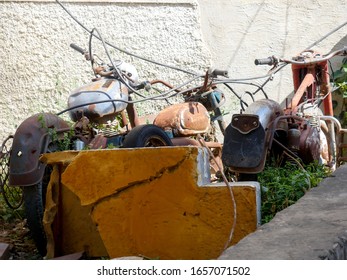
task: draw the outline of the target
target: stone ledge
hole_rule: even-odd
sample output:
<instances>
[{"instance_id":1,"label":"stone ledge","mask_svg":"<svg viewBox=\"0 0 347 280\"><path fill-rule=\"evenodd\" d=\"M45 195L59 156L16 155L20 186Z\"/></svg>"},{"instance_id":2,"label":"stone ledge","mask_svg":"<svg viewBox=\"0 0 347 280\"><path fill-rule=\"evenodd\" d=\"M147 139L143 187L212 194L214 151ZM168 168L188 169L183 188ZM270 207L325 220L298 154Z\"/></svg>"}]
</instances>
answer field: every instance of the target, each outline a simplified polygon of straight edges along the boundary
<instances>
[{"instance_id":1,"label":"stone ledge","mask_svg":"<svg viewBox=\"0 0 347 280\"><path fill-rule=\"evenodd\" d=\"M104 257L117 258L127 256L144 256L150 259L216 259L226 247L236 243L245 236L257 229L258 222L259 183L250 182L223 184L213 184L204 177L210 171L208 153L202 147L159 147L151 148L69 151L45 154L40 158L44 162L53 165L53 170L47 190L45 214L43 220L48 242L46 258L52 258L85 250L88 257Z\"/></svg>"},{"instance_id":2,"label":"stone ledge","mask_svg":"<svg viewBox=\"0 0 347 280\"><path fill-rule=\"evenodd\" d=\"M9 258L10 245L6 243L0 243L0 260L5 260Z\"/></svg>"},{"instance_id":3,"label":"stone ledge","mask_svg":"<svg viewBox=\"0 0 347 280\"><path fill-rule=\"evenodd\" d=\"M262 226L255 232L247 236L237 244L228 248L222 254L218 259L252 259L256 260L261 259L309 260L320 259L346 259L347 251L347 207L346 203L347 197L347 166L343 165L336 170L331 176L323 180L318 187L311 190L302 198L297 203L278 213L272 221Z\"/></svg>"}]
</instances>

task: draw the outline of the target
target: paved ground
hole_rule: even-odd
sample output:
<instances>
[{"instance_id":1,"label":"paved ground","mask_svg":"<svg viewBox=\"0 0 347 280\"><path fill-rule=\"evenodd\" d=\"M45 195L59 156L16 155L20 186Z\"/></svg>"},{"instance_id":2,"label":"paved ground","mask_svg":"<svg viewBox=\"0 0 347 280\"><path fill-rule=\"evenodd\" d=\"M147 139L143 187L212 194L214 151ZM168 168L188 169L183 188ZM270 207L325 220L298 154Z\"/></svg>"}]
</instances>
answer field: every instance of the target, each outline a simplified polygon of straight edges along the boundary
<instances>
[{"instance_id":1,"label":"paved ground","mask_svg":"<svg viewBox=\"0 0 347 280\"><path fill-rule=\"evenodd\" d=\"M336 170L331 176L323 180L319 186L310 191L294 205L291 206L277 214L272 221L260 227L256 232L249 235L242 240L236 245L229 248L221 255L219 259L251 259L258 260L263 259L286 260L341 259L347 259L347 165L343 165Z\"/></svg>"}]
</instances>

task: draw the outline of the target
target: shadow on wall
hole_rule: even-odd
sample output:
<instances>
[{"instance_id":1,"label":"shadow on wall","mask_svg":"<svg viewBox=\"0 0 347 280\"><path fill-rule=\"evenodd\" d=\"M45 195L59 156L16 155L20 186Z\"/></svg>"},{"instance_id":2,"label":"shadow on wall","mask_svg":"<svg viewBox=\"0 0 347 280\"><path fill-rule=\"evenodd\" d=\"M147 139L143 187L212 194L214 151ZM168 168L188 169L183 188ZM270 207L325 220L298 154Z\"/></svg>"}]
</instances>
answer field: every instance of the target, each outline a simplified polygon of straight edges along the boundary
<instances>
[{"instance_id":1,"label":"shadow on wall","mask_svg":"<svg viewBox=\"0 0 347 280\"><path fill-rule=\"evenodd\" d=\"M332 51L333 51L343 48L345 46L347 46L347 35L341 39L332 49Z\"/></svg>"},{"instance_id":2,"label":"shadow on wall","mask_svg":"<svg viewBox=\"0 0 347 280\"><path fill-rule=\"evenodd\" d=\"M337 56L331 59L331 65L332 69L336 70L340 68L342 63L342 60L345 58L342 56ZM331 51L335 51L340 49L346 46L347 46L347 35L341 39L332 49Z\"/></svg>"}]
</instances>

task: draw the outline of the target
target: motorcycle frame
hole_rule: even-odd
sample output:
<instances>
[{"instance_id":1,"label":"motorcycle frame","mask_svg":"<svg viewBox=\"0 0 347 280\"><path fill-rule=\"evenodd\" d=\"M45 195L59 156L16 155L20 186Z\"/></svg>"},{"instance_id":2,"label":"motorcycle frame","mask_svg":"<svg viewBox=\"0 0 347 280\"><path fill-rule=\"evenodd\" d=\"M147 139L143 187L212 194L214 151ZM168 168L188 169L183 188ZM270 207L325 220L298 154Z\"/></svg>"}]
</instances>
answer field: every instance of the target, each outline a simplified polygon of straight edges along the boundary
<instances>
[{"instance_id":1,"label":"motorcycle frame","mask_svg":"<svg viewBox=\"0 0 347 280\"><path fill-rule=\"evenodd\" d=\"M311 50L307 50L302 53L311 52L313 57L301 59L300 55L292 60L280 60L281 62L292 63L292 75L294 90L294 94L290 102L286 101L286 105L283 109L284 115L278 116L269 123L264 128L267 132L264 137L265 147L264 145L263 162L256 167L252 166L240 168L228 165L227 159L224 159L227 153L232 153L234 149L226 147L226 139L234 137L226 131L223 149L223 161L232 171L241 173L256 174L262 171L268 154L276 143L285 153L295 160L301 157L275 138L275 133L283 129L283 121L288 122L293 120L300 125L309 125L309 119L304 116L297 116L296 113L305 100L313 100L319 89L318 96L323 98L323 116L318 116L319 125L327 140L328 146L320 151L321 155L327 154L327 166L333 171L342 159L342 135L347 131L341 128L339 121L333 116L332 94L330 84L330 78L328 68L328 60L335 55L346 55L347 48L344 48L324 56ZM304 158L308 154L307 158L311 158L314 148L311 150L305 142L307 139L303 136L297 145L301 148L308 149L308 151L304 151ZM269 61L280 61L274 57L269 57L264 64L274 65ZM316 149L319 144L319 139L313 139L313 133L310 138L315 141ZM232 138L229 143L233 142ZM248 137L246 133L244 137Z\"/></svg>"},{"instance_id":2,"label":"motorcycle frame","mask_svg":"<svg viewBox=\"0 0 347 280\"><path fill-rule=\"evenodd\" d=\"M50 113L41 113L30 117L23 122L15 132L11 155L9 181L9 185L14 186L19 186L23 187L38 184L44 176L45 164L39 161L41 155L48 152L48 148L52 140L50 134L50 130L57 134L59 138L63 137L64 133L71 131L70 125L58 116ZM123 127L127 127L127 133L119 134L124 136L133 128L141 124L136 108L133 103L129 103L126 109L126 114L124 110L120 113ZM91 144L93 148L106 148L106 140L95 137L84 138L81 133L76 133L75 138L80 139L87 144ZM175 137L171 139L175 146L181 146L188 145L201 146L200 142L195 140L190 137ZM221 157L221 152L222 144L212 141L207 141L203 144L208 148L217 150L215 153L217 158ZM213 112L222 132L225 127L221 112L219 108L215 108ZM48 125L42 126L42 119L44 119ZM81 119L74 124L80 123ZM95 141L94 145L90 142ZM130 128L128 125L130 121Z\"/></svg>"}]
</instances>

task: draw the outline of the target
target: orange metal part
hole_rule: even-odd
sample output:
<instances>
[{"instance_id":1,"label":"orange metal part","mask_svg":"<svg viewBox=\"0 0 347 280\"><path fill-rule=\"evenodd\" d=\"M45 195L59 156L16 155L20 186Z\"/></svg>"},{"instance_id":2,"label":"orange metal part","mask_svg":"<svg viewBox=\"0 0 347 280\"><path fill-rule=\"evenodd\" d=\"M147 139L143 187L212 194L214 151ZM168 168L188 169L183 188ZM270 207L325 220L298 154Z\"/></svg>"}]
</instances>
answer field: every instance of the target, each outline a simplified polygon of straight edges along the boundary
<instances>
[{"instance_id":1,"label":"orange metal part","mask_svg":"<svg viewBox=\"0 0 347 280\"><path fill-rule=\"evenodd\" d=\"M153 123L158 126L165 130L169 129L173 129L180 136L187 136L196 135L200 133L205 133L209 130L210 126L210 118L208 112L204 106L200 103L196 102L186 102L172 105L166 108L159 113L155 119Z\"/></svg>"}]
</instances>

